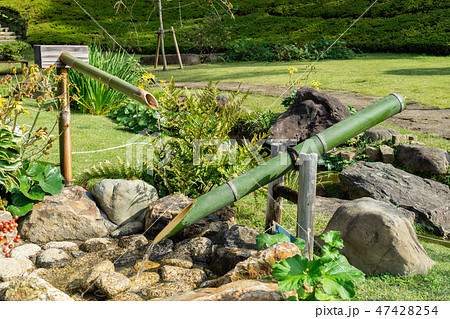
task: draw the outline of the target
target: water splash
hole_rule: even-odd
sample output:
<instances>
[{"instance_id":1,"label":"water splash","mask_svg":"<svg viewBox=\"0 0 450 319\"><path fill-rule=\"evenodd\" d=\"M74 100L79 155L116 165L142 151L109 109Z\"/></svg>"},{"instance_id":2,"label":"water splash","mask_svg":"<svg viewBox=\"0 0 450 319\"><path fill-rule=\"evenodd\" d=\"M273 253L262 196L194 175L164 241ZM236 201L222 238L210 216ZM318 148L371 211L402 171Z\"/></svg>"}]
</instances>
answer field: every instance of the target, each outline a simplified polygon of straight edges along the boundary
<instances>
[{"instance_id":1,"label":"water splash","mask_svg":"<svg viewBox=\"0 0 450 319\"><path fill-rule=\"evenodd\" d=\"M138 277L144 272L146 264L155 246L155 242L153 242L149 244L142 260L142 262L137 273L136 277Z\"/></svg>"}]
</instances>

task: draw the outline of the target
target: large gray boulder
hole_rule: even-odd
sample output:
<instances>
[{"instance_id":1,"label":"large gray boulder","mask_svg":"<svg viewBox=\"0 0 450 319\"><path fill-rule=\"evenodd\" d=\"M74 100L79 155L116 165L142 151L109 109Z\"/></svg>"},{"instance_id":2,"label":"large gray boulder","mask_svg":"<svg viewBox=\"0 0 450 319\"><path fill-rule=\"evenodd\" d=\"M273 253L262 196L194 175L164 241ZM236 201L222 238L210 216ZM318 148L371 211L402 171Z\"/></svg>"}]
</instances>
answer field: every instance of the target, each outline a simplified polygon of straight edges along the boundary
<instances>
[{"instance_id":1,"label":"large gray boulder","mask_svg":"<svg viewBox=\"0 0 450 319\"><path fill-rule=\"evenodd\" d=\"M89 192L78 186L64 188L60 194L45 197L43 201L35 204L32 211L25 220L21 227L21 234L23 238L33 243L46 243L52 241L68 241L77 240L84 241L93 237L103 237L107 235L108 231L98 208Z\"/></svg>"},{"instance_id":2,"label":"large gray boulder","mask_svg":"<svg viewBox=\"0 0 450 319\"><path fill-rule=\"evenodd\" d=\"M347 107L337 99L313 88L305 87L298 89L295 98L291 107L277 118L271 129L271 133L269 139L273 141L288 139L292 141L301 142L311 137L351 115Z\"/></svg>"},{"instance_id":3,"label":"large gray boulder","mask_svg":"<svg viewBox=\"0 0 450 319\"><path fill-rule=\"evenodd\" d=\"M450 156L447 151L439 148L415 143L416 144L403 144L398 146L397 149L398 154L396 158L400 165L416 173L429 173L438 175L447 173L450 160Z\"/></svg>"},{"instance_id":4,"label":"large gray boulder","mask_svg":"<svg viewBox=\"0 0 450 319\"><path fill-rule=\"evenodd\" d=\"M340 207L335 213L328 224L324 233L332 230L340 232L340 236L344 243L343 253L351 264L367 274L376 274L389 273L395 275L426 274L435 263L427 256L426 252L419 242L412 226L408 220L395 206L369 198L361 198L348 203Z\"/></svg>"},{"instance_id":5,"label":"large gray boulder","mask_svg":"<svg viewBox=\"0 0 450 319\"><path fill-rule=\"evenodd\" d=\"M106 179L96 183L92 189L92 194L99 206L112 222L118 225L120 225L143 218L147 207L150 203L158 199L157 191L154 187L143 181L138 180Z\"/></svg>"},{"instance_id":6,"label":"large gray boulder","mask_svg":"<svg viewBox=\"0 0 450 319\"><path fill-rule=\"evenodd\" d=\"M352 200L363 197L370 197L374 199L390 203L397 206L414 213L416 222L421 223L433 230L436 235L441 236L447 236L450 232L450 188L446 185L432 180L419 177L396 168L389 164L366 162L358 162L348 166L340 173L341 187L342 191L348 194Z\"/></svg>"}]
</instances>

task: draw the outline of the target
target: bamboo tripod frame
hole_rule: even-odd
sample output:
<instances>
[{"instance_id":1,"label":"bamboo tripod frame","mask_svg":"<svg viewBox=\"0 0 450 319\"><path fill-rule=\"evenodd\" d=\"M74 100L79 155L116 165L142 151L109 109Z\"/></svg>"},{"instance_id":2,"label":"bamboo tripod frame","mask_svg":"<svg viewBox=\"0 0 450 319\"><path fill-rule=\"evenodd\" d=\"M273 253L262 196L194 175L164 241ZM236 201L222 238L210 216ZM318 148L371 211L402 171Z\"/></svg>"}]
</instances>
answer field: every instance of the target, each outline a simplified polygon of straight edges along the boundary
<instances>
[{"instance_id":1,"label":"bamboo tripod frame","mask_svg":"<svg viewBox=\"0 0 450 319\"><path fill-rule=\"evenodd\" d=\"M183 69L183 65L176 37L174 27L173 29L173 25L169 30L159 30L155 32L158 35L157 40L157 45L155 61L154 67L157 68L158 66L160 49L161 49L163 64L163 70L167 70L167 63L165 54L164 43L164 34L167 33L171 33L172 35L175 47L178 60L178 63L180 67L180 69Z\"/></svg>"}]
</instances>

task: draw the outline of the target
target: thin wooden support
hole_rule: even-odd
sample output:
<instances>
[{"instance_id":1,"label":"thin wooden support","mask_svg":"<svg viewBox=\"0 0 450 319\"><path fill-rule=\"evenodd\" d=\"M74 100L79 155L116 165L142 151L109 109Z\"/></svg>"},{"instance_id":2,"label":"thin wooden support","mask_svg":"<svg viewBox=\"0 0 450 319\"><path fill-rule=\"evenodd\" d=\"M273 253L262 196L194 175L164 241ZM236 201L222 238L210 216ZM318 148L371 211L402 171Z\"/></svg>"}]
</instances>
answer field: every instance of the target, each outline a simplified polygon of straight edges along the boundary
<instances>
[{"instance_id":1,"label":"thin wooden support","mask_svg":"<svg viewBox=\"0 0 450 319\"><path fill-rule=\"evenodd\" d=\"M61 78L58 83L58 89L59 103L58 108L60 113L59 124L60 167L61 172L65 180L65 186L72 186L72 161L71 138L70 108L69 91L68 70L65 68L57 68L57 73Z\"/></svg>"},{"instance_id":2,"label":"thin wooden support","mask_svg":"<svg viewBox=\"0 0 450 319\"><path fill-rule=\"evenodd\" d=\"M318 155L314 153L308 154L300 153L300 159L301 167L299 173L299 186L297 208L297 237L305 240L305 254L307 258L312 259L314 244L314 208L316 192L317 168Z\"/></svg>"},{"instance_id":3,"label":"thin wooden support","mask_svg":"<svg viewBox=\"0 0 450 319\"><path fill-rule=\"evenodd\" d=\"M162 13L162 9L161 0L158 1L159 15L160 27L159 32L160 30L161 47L161 51L163 62L163 71L167 70L167 64L165 52L164 39L164 35L165 33L163 25Z\"/></svg>"},{"instance_id":4,"label":"thin wooden support","mask_svg":"<svg viewBox=\"0 0 450 319\"><path fill-rule=\"evenodd\" d=\"M155 61L154 68L157 68L158 66L159 58L159 54L161 42L161 35L158 31L157 34L158 34L157 37L157 45Z\"/></svg>"},{"instance_id":5,"label":"thin wooden support","mask_svg":"<svg viewBox=\"0 0 450 319\"><path fill-rule=\"evenodd\" d=\"M174 43L178 60L180 67L180 69L183 69L183 65L181 56L177 42L177 41L174 29L172 25L170 31L172 34Z\"/></svg>"},{"instance_id":6,"label":"thin wooden support","mask_svg":"<svg viewBox=\"0 0 450 319\"><path fill-rule=\"evenodd\" d=\"M268 194L266 210L265 230L272 229L273 223L274 221L281 225L282 211L282 203L283 199L281 197L277 197L274 192L273 188L278 185L283 186L284 184L285 176L279 178L268 184ZM273 143L271 146L271 158L278 156L282 152L285 147L285 145L281 143Z\"/></svg>"}]
</instances>

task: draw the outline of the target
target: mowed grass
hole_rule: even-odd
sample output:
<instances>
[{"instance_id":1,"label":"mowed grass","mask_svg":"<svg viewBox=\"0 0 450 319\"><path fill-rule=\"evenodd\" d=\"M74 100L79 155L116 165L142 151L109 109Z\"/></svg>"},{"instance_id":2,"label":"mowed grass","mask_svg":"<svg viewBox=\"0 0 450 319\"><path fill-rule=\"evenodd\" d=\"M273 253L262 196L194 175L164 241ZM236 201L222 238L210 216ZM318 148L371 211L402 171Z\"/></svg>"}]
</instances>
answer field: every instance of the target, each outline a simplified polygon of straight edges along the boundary
<instances>
[{"instance_id":1,"label":"mowed grass","mask_svg":"<svg viewBox=\"0 0 450 319\"><path fill-rule=\"evenodd\" d=\"M152 66L144 66L146 70L155 74L157 78L168 81L173 77L179 82L190 81L214 81L229 82L262 83L281 85L286 85L290 81L300 77L300 81L309 86L311 80L320 81L320 89L349 91L383 97L395 92L400 93L406 97L407 101L416 101L424 104L441 108L450 108L448 89L450 85L450 57L443 57L408 54L378 54L365 54L350 60L322 60L316 63L312 72L307 79L307 73L301 76L311 62L246 62L206 64L187 66L182 70L173 65L169 66L168 71L162 71L161 67L155 70ZM288 66L295 66L298 70L291 79L289 75Z\"/></svg>"}]
</instances>

